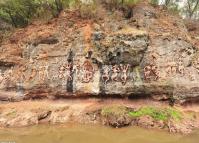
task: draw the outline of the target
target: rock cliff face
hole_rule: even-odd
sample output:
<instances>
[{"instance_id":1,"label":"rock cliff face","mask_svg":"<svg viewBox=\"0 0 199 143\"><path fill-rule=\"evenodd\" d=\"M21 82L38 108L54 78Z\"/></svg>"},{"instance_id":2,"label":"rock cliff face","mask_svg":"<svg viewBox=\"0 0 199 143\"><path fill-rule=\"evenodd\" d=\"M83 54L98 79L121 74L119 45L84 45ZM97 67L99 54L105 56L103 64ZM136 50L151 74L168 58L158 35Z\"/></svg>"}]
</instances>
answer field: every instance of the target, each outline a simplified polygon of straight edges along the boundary
<instances>
[{"instance_id":1,"label":"rock cliff face","mask_svg":"<svg viewBox=\"0 0 199 143\"><path fill-rule=\"evenodd\" d=\"M118 11L110 15L106 10L103 17L94 20L80 19L78 11L71 11L63 12L58 19L53 20L47 24L33 24L24 29L20 29L15 32L8 41L4 41L0 48L1 53L0 58L0 76L1 100L18 100L32 98L43 98L87 96L95 95L96 96L130 96L134 97L145 96L149 96L159 100L167 100L184 102L192 100L196 101L199 97L198 80L199 82L199 67L198 48L190 38L182 21L178 17L169 15L167 11L159 7L154 7L144 3L140 3L134 7L133 16L130 20L122 18L121 13Z\"/></svg>"}]
</instances>

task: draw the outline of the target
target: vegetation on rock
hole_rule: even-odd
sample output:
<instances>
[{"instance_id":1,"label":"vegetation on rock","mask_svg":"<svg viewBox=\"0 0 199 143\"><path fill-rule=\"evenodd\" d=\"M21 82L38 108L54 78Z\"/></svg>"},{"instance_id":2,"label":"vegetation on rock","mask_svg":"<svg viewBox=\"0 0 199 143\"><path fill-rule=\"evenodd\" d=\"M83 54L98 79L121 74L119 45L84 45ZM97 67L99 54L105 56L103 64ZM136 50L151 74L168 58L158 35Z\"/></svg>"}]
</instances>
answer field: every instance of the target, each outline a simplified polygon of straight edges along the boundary
<instances>
[{"instance_id":1,"label":"vegetation on rock","mask_svg":"<svg viewBox=\"0 0 199 143\"><path fill-rule=\"evenodd\" d=\"M182 114L180 113L181 112L173 108L166 108L160 109L162 108L148 107L144 107L137 110L138 111L133 111L129 112L129 115L133 117L139 117L147 115L151 116L153 119L158 120L169 121L167 120L172 119L178 121L182 119Z\"/></svg>"},{"instance_id":2,"label":"vegetation on rock","mask_svg":"<svg viewBox=\"0 0 199 143\"><path fill-rule=\"evenodd\" d=\"M115 116L121 116L127 114L128 112L127 108L124 106L111 106L107 107L104 107L101 111L101 115L106 116L112 115Z\"/></svg>"},{"instance_id":3,"label":"vegetation on rock","mask_svg":"<svg viewBox=\"0 0 199 143\"><path fill-rule=\"evenodd\" d=\"M171 107L169 108L162 108L152 107L148 106L140 108L136 110L129 108L128 108L124 106L120 106L114 105L116 106L110 106L102 108L101 113L101 115L106 117L109 116L123 116L128 114L130 117L137 118L144 116L149 116L156 120L168 121L169 120L179 121L181 120L183 116L181 112L176 109Z\"/></svg>"},{"instance_id":4,"label":"vegetation on rock","mask_svg":"<svg viewBox=\"0 0 199 143\"><path fill-rule=\"evenodd\" d=\"M53 17L57 17L62 10L67 7L68 7L71 0L4 0L0 2L0 18L5 21L5 22L10 23L15 27L23 27L27 25L31 22L32 19L36 18L40 18L49 17L49 18Z\"/></svg>"},{"instance_id":5,"label":"vegetation on rock","mask_svg":"<svg viewBox=\"0 0 199 143\"><path fill-rule=\"evenodd\" d=\"M155 128L167 130L170 132L181 133L190 133L193 128L192 127L197 127L199 123L195 122L197 119L197 114L193 113L185 112L183 110L177 109L173 107L166 107L152 106L148 105L143 107L134 107L136 108L126 106L124 105L112 105L110 106L106 106L101 108L101 111L97 110L93 116L105 125L110 126L116 128L133 125L142 127L147 128ZM189 126L190 121L192 121L193 125L194 126Z\"/></svg>"},{"instance_id":6,"label":"vegetation on rock","mask_svg":"<svg viewBox=\"0 0 199 143\"><path fill-rule=\"evenodd\" d=\"M38 18L42 19L49 18L58 17L59 13L66 8L68 8L72 5L80 9L81 12L85 14L89 17L96 12L96 7L100 5L97 4L101 1L95 0L91 1L77 0L1 0L0 3L0 19L8 23L10 23L15 27L23 27L29 24L32 20L33 19ZM185 15L190 18L195 17L198 12L199 8L199 1L197 0L191 0L187 2L184 6L185 7L180 8L176 2L177 1L171 0L166 0L164 3L165 6L172 11L179 12L177 13L181 12ZM100 2L105 3L105 4L109 10L114 10L119 9L125 12L128 18L132 16L132 9L134 5L143 0L103 0ZM149 0L150 4L157 5L161 2L158 0Z\"/></svg>"}]
</instances>

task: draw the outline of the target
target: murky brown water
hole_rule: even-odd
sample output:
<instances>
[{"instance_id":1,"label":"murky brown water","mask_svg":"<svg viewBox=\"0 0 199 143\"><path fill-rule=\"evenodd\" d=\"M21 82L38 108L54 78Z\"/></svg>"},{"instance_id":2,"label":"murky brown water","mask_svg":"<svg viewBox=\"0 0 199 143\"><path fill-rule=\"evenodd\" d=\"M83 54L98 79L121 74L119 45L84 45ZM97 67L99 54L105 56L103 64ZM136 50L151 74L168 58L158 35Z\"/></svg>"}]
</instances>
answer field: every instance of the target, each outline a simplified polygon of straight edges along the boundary
<instances>
[{"instance_id":1,"label":"murky brown water","mask_svg":"<svg viewBox=\"0 0 199 143\"><path fill-rule=\"evenodd\" d=\"M114 129L102 126L90 125L77 125L71 124L73 125L60 125L56 126L42 125L31 127L15 129L0 129L0 142L7 141L18 143L199 143L199 131L189 135L184 136L180 135L174 135L161 131L149 130L133 127L124 128L120 129Z\"/></svg>"}]
</instances>

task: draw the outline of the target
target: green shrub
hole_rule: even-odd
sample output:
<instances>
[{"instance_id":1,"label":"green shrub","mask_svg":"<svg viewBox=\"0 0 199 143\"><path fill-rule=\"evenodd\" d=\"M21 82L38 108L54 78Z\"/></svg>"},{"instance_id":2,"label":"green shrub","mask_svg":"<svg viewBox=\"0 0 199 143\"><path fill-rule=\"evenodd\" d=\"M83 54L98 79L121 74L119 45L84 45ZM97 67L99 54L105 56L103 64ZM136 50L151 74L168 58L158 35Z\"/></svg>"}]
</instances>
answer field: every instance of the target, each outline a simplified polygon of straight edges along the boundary
<instances>
[{"instance_id":1,"label":"green shrub","mask_svg":"<svg viewBox=\"0 0 199 143\"><path fill-rule=\"evenodd\" d=\"M77 1L75 0L38 0L40 4L39 10L40 9L42 11L44 12L42 13L49 12L50 12L53 17L58 17L59 13L66 8L69 7L69 6L72 1Z\"/></svg>"},{"instance_id":2,"label":"green shrub","mask_svg":"<svg viewBox=\"0 0 199 143\"><path fill-rule=\"evenodd\" d=\"M181 10L177 4L171 4L173 5L169 5L168 8L169 12L173 13L171 14L180 15L178 14L182 11Z\"/></svg>"},{"instance_id":3,"label":"green shrub","mask_svg":"<svg viewBox=\"0 0 199 143\"><path fill-rule=\"evenodd\" d=\"M22 27L28 24L30 19L32 18L35 13L37 9L38 4L36 0L5 0L1 3L0 4L0 18L4 20L6 22L10 23L14 26L17 27L22 26Z\"/></svg>"},{"instance_id":4,"label":"green shrub","mask_svg":"<svg viewBox=\"0 0 199 143\"><path fill-rule=\"evenodd\" d=\"M140 1L142 0L103 0L104 3L106 3L106 6L110 9L108 10L120 9L122 7L132 7Z\"/></svg>"},{"instance_id":5,"label":"green shrub","mask_svg":"<svg viewBox=\"0 0 199 143\"><path fill-rule=\"evenodd\" d=\"M80 2L79 5L80 14L82 18L92 18L96 16L97 10L97 2L94 0L92 1L94 2L88 3L84 3Z\"/></svg>"},{"instance_id":6,"label":"green shrub","mask_svg":"<svg viewBox=\"0 0 199 143\"><path fill-rule=\"evenodd\" d=\"M123 0L123 5L130 6L128 7L133 7L135 5L139 2L141 1L139 0Z\"/></svg>"},{"instance_id":7,"label":"green shrub","mask_svg":"<svg viewBox=\"0 0 199 143\"><path fill-rule=\"evenodd\" d=\"M141 108L137 111L133 111L129 112L129 115L132 117L139 117L147 115L152 117L153 119L157 120L161 120L166 121L170 119L176 120L177 121L181 119L181 113L178 111L172 108L158 109L160 108L150 107L145 107Z\"/></svg>"},{"instance_id":8,"label":"green shrub","mask_svg":"<svg viewBox=\"0 0 199 143\"><path fill-rule=\"evenodd\" d=\"M4 20L6 22L11 24L15 27L23 27L27 25L31 22L33 18L47 17L51 18L53 17L57 17L62 10L67 7L68 7L71 2L71 1L75 1L77 0L5 0L0 2L0 19Z\"/></svg>"}]
</instances>

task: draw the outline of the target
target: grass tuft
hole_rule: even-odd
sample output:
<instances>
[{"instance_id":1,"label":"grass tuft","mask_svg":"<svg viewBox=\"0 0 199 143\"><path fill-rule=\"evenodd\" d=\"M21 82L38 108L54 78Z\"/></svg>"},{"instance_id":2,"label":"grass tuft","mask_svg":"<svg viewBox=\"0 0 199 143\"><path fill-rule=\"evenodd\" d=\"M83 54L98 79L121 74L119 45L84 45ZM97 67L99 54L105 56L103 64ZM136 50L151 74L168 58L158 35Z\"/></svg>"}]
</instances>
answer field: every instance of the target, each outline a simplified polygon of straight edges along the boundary
<instances>
[{"instance_id":1,"label":"grass tuft","mask_svg":"<svg viewBox=\"0 0 199 143\"><path fill-rule=\"evenodd\" d=\"M129 112L129 115L132 117L138 117L145 116L147 115L152 117L153 119L158 120L167 121L171 119L176 120L174 121L178 121L182 119L182 114L177 110L173 108L163 108L147 107L143 107L136 111L133 111Z\"/></svg>"}]
</instances>

